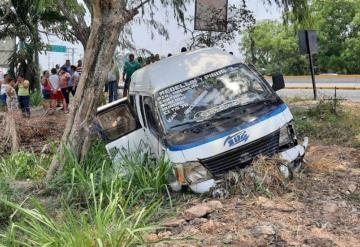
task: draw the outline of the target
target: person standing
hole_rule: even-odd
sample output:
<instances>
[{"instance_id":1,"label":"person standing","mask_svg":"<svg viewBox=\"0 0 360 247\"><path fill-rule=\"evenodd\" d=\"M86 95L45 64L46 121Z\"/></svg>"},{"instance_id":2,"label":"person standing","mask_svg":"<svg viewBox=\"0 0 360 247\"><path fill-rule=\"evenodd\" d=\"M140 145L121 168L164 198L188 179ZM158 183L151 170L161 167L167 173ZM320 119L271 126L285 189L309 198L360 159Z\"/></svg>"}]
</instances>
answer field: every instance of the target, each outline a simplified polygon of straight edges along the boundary
<instances>
[{"instance_id":1,"label":"person standing","mask_svg":"<svg viewBox=\"0 0 360 247\"><path fill-rule=\"evenodd\" d=\"M66 104L64 97L63 97L59 83L59 77L58 72L56 68L52 68L51 70L51 74L49 78L50 83L52 87L53 92L52 90L51 101L55 108L56 105L58 101L63 102L63 105Z\"/></svg>"},{"instance_id":2,"label":"person standing","mask_svg":"<svg viewBox=\"0 0 360 247\"><path fill-rule=\"evenodd\" d=\"M53 114L54 112L55 105L53 102L53 97L52 95L54 90L53 89L49 79L50 76L49 71L44 71L43 73L43 77L41 81L42 87L42 92L44 101L43 105L45 110L45 115L48 114Z\"/></svg>"},{"instance_id":3,"label":"person standing","mask_svg":"<svg viewBox=\"0 0 360 247\"><path fill-rule=\"evenodd\" d=\"M112 68L108 73L108 85L109 99L109 103L117 100L118 98L118 89L119 75L119 71L117 65L112 60Z\"/></svg>"},{"instance_id":4,"label":"person standing","mask_svg":"<svg viewBox=\"0 0 360 247\"><path fill-rule=\"evenodd\" d=\"M78 60L76 70L77 71L80 76L82 72L82 60Z\"/></svg>"},{"instance_id":5,"label":"person standing","mask_svg":"<svg viewBox=\"0 0 360 247\"><path fill-rule=\"evenodd\" d=\"M126 61L124 66L123 73L124 88L123 97L126 97L128 94L129 89L131 81L131 77L134 72L140 68L141 68L141 65L136 61L135 60L134 54L130 54L129 57L129 61Z\"/></svg>"},{"instance_id":6,"label":"person standing","mask_svg":"<svg viewBox=\"0 0 360 247\"><path fill-rule=\"evenodd\" d=\"M11 78L10 77L9 82L6 86L5 91L6 89L7 101L7 108L8 112L14 112L18 109L17 104L18 103L16 99L16 92L14 86L15 88L15 80Z\"/></svg>"},{"instance_id":7,"label":"person standing","mask_svg":"<svg viewBox=\"0 0 360 247\"><path fill-rule=\"evenodd\" d=\"M69 73L70 75L71 71L71 65L70 60L66 60L64 65L61 67L65 69L65 71Z\"/></svg>"},{"instance_id":8,"label":"person standing","mask_svg":"<svg viewBox=\"0 0 360 247\"><path fill-rule=\"evenodd\" d=\"M64 102L63 100L63 109L65 114L66 114L70 111L68 111L68 106L70 102L69 97L69 89L68 87L71 76L66 70L64 67L60 69L59 76L59 85L61 89L61 92L65 100Z\"/></svg>"},{"instance_id":9,"label":"person standing","mask_svg":"<svg viewBox=\"0 0 360 247\"><path fill-rule=\"evenodd\" d=\"M73 65L71 65L71 78L70 78L68 87L69 93L70 93L74 96L75 96L76 90L80 77L80 75L78 71L77 72L77 67Z\"/></svg>"},{"instance_id":10,"label":"person standing","mask_svg":"<svg viewBox=\"0 0 360 247\"><path fill-rule=\"evenodd\" d=\"M6 100L7 95L6 94L5 90L6 86L5 86L7 83L6 78L6 74L4 77L0 78L0 107L3 106L5 106L7 101Z\"/></svg>"},{"instance_id":11,"label":"person standing","mask_svg":"<svg viewBox=\"0 0 360 247\"><path fill-rule=\"evenodd\" d=\"M30 118L30 101L29 86L30 84L28 80L25 80L24 76L23 75L19 75L16 83L15 86L18 86L18 100L23 116L23 117Z\"/></svg>"}]
</instances>

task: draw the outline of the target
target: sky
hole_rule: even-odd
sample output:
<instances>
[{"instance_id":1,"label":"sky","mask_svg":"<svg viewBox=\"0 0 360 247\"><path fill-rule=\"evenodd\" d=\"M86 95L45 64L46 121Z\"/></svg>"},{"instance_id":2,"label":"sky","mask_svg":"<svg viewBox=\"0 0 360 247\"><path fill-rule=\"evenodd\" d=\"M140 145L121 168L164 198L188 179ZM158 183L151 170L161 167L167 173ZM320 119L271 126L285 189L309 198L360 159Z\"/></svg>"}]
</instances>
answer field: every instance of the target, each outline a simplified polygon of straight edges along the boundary
<instances>
[{"instance_id":1,"label":"sky","mask_svg":"<svg viewBox=\"0 0 360 247\"><path fill-rule=\"evenodd\" d=\"M151 31L144 25L132 25L132 35L135 47L139 49L145 48L151 51L155 54L166 55L169 53L175 54L180 52L181 47L186 45L187 41L189 41L189 34L184 34L183 30L179 27L175 20L166 17L166 13L159 8L161 10L156 13L156 19L160 22L165 23L169 33L170 39L166 40L164 36L156 35L153 40L151 37ZM63 45L69 48L67 53L61 53L49 52L46 54L40 54L40 65L42 70L49 69L53 67L57 64L63 65L66 59L68 59L75 64L77 60L83 58L83 47L79 44L73 44L59 40L56 36L43 36L44 41L50 44L59 45ZM257 21L268 19L277 19L281 18L281 10L275 6L267 6L265 8L262 0L248 0L248 8L252 10ZM226 50L234 52L234 54L240 56L239 46L240 38L238 38L230 45L225 45ZM194 16L194 2L188 8L186 14L188 16ZM238 0L229 0L229 4L235 4L239 2ZM189 28L193 28L193 24L189 23Z\"/></svg>"}]
</instances>

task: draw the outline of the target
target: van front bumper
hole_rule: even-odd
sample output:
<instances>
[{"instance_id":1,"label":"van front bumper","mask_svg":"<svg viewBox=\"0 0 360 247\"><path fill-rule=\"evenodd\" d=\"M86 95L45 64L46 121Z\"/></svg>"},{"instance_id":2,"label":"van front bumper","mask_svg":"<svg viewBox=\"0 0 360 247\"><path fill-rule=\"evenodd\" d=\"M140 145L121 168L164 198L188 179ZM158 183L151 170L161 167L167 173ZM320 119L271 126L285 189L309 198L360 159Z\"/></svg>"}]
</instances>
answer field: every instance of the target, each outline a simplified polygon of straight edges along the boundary
<instances>
[{"instance_id":1,"label":"van front bumper","mask_svg":"<svg viewBox=\"0 0 360 247\"><path fill-rule=\"evenodd\" d=\"M297 171L301 168L302 161L306 151L309 142L307 137L305 137L303 143L293 147L285 151L279 153L280 158L284 160L284 164L280 168L281 172L287 177L290 169L292 172ZM181 185L188 185L194 193L201 193L208 192L211 188L216 186L217 182L222 181L220 180L216 181L212 178L208 178L197 183L190 183L185 179L184 172L184 168L182 165L177 168L182 172L181 176L176 175L177 179L171 186L173 190L177 190L181 189ZM182 177L182 179L178 178ZM199 164L201 163L196 163Z\"/></svg>"},{"instance_id":2,"label":"van front bumper","mask_svg":"<svg viewBox=\"0 0 360 247\"><path fill-rule=\"evenodd\" d=\"M303 143L296 146L280 153L280 157L285 161L285 164L283 164L287 166L292 170L298 170L301 166L302 160L305 154L309 142L308 137L305 137Z\"/></svg>"}]
</instances>

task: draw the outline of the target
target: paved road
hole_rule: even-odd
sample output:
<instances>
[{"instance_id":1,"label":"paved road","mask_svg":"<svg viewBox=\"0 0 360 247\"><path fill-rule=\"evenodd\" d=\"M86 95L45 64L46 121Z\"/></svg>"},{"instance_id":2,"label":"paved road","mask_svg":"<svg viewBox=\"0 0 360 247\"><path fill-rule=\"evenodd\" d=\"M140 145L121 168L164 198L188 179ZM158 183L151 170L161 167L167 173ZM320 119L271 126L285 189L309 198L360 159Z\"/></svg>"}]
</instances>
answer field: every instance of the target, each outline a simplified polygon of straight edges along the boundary
<instances>
[{"instance_id":1,"label":"paved road","mask_svg":"<svg viewBox=\"0 0 360 247\"><path fill-rule=\"evenodd\" d=\"M283 89L278 92L278 94L282 97L298 97L302 98L311 99L313 98L313 91L310 89ZM337 98L343 98L354 101L360 101L360 90L337 90ZM334 90L318 90L318 96L321 97L334 97Z\"/></svg>"}]
</instances>

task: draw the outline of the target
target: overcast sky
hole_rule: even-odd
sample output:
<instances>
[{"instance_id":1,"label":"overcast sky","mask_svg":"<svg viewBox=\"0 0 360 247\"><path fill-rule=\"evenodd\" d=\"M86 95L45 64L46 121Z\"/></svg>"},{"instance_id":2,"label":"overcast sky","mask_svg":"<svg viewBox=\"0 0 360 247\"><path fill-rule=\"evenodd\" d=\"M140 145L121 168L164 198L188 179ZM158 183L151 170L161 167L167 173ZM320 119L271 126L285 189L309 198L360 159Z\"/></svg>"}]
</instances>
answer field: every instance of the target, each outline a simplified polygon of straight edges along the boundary
<instances>
[{"instance_id":1,"label":"overcast sky","mask_svg":"<svg viewBox=\"0 0 360 247\"><path fill-rule=\"evenodd\" d=\"M137 49L146 48L154 53L158 53L161 55L165 55L169 53L177 54L181 47L186 45L189 40L189 35L184 34L183 30L177 26L176 21L171 20L166 24L166 19L170 19L165 17L165 12L158 11L156 14L156 19L160 22L165 23L170 35L170 39L166 40L164 37L157 35L153 40L151 37L151 32L145 26L133 25L132 28L134 43ZM274 6L265 8L262 0L248 0L249 9L253 11L257 21L267 19L279 19L281 16L281 10ZM72 49L68 49L68 54L60 53L49 53L40 55L40 64L42 69L47 69L55 66L55 64L63 65L66 58L72 60ZM64 45L69 48L74 48L74 62L83 57L83 50L81 45L64 42L53 36L43 37L45 41L51 44ZM236 55L240 55L239 50L239 45L240 39L238 39L231 45L224 46L229 51L233 51ZM194 16L194 2L188 9L186 15L189 16ZM240 2L238 0L229 0L229 4ZM189 24L189 28L193 28L193 24Z\"/></svg>"}]
</instances>

